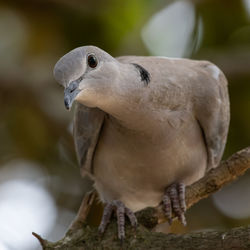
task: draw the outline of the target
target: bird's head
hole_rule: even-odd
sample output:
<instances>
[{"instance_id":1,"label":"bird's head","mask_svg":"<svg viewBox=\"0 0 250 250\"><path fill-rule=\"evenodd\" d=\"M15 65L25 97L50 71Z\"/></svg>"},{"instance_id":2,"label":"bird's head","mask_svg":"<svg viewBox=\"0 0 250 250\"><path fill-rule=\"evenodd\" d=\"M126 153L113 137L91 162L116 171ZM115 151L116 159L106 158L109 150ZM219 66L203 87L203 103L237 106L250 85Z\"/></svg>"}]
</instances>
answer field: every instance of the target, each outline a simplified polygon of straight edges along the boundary
<instances>
[{"instance_id":1,"label":"bird's head","mask_svg":"<svg viewBox=\"0 0 250 250\"><path fill-rule=\"evenodd\" d=\"M90 107L94 107L98 106L98 100L109 96L112 86L119 71L116 60L106 52L94 46L82 46L71 51L58 60L54 68L54 76L57 82L65 88L64 93L64 101L66 109L70 109L74 101L76 100L85 105Z\"/></svg>"}]
</instances>

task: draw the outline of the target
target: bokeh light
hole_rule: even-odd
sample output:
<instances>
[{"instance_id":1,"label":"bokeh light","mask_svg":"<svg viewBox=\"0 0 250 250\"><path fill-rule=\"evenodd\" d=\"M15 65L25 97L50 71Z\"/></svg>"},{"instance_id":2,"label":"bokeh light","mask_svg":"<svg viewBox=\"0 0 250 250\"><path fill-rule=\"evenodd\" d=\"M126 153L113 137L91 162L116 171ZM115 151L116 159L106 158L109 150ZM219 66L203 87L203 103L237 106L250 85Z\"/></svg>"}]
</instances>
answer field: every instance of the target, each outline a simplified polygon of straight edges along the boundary
<instances>
[{"instance_id":1,"label":"bokeh light","mask_svg":"<svg viewBox=\"0 0 250 250\"><path fill-rule=\"evenodd\" d=\"M250 217L250 198L249 200L250 187L249 182L250 184L250 176L246 174L242 177L241 177L240 181L237 181L225 187L221 190L213 195L213 200L216 207L224 214L229 217L236 219L245 219Z\"/></svg>"},{"instance_id":2,"label":"bokeh light","mask_svg":"<svg viewBox=\"0 0 250 250\"><path fill-rule=\"evenodd\" d=\"M145 26L142 31L142 39L152 55L162 56L177 57L185 57L190 56L194 48L198 49L202 36L202 22L200 18L196 20L196 15L194 6L192 2L188 1L176 1L166 6L165 8L154 15ZM194 32L196 27L196 38L194 36L195 32ZM197 23L197 28L196 25L196 21Z\"/></svg>"},{"instance_id":3,"label":"bokeh light","mask_svg":"<svg viewBox=\"0 0 250 250\"><path fill-rule=\"evenodd\" d=\"M50 232L54 225L57 214L55 203L51 195L47 190L42 177L40 167L29 162L19 161L21 162L16 161L6 165L0 172L1 177L0 180L0 218L1 222L0 227L0 244L4 246L8 249L32 250L39 246L38 242L31 234L32 231L39 232L46 235Z\"/></svg>"}]
</instances>

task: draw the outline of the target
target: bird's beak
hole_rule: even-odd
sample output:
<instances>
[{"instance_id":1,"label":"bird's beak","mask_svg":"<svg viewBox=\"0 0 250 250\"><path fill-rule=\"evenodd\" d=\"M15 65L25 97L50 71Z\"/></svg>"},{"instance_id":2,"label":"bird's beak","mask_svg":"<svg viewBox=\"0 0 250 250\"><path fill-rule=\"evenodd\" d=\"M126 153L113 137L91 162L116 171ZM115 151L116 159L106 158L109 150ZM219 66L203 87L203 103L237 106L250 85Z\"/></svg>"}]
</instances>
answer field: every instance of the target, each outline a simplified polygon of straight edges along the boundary
<instances>
[{"instance_id":1,"label":"bird's beak","mask_svg":"<svg viewBox=\"0 0 250 250\"><path fill-rule=\"evenodd\" d=\"M64 93L64 102L66 109L70 109L73 103L75 98L80 91L79 88L79 82L75 81L73 81L68 85L69 86L65 88Z\"/></svg>"}]
</instances>

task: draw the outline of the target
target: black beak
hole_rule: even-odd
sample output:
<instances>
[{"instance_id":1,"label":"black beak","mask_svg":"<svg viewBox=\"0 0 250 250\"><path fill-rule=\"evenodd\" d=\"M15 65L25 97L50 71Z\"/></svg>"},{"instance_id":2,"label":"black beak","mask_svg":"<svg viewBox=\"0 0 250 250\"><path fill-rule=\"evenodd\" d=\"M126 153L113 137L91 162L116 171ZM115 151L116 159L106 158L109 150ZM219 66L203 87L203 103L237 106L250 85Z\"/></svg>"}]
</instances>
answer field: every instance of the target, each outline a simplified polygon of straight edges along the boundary
<instances>
[{"instance_id":1,"label":"black beak","mask_svg":"<svg viewBox=\"0 0 250 250\"><path fill-rule=\"evenodd\" d=\"M71 106L71 102L69 97L68 96L64 96L64 104L67 110L68 109L69 110Z\"/></svg>"},{"instance_id":2,"label":"black beak","mask_svg":"<svg viewBox=\"0 0 250 250\"><path fill-rule=\"evenodd\" d=\"M64 93L64 102L66 109L70 109L73 103L75 98L80 91L78 87L79 87L79 82L75 81L71 82L68 86L68 87L65 88Z\"/></svg>"}]
</instances>

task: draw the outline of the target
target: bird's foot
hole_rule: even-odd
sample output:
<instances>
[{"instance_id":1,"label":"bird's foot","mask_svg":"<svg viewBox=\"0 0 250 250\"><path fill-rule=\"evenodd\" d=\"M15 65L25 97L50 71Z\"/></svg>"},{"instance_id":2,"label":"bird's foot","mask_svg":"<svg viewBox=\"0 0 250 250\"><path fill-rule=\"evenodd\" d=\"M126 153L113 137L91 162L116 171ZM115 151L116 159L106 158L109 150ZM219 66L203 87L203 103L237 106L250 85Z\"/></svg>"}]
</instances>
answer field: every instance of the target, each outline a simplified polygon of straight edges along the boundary
<instances>
[{"instance_id":1,"label":"bird's foot","mask_svg":"<svg viewBox=\"0 0 250 250\"><path fill-rule=\"evenodd\" d=\"M137 220L135 214L120 201L118 200L114 200L111 202L107 203L104 209L102 219L98 229L101 234L103 234L109 223L113 212L116 212L118 229L118 238L122 241L124 240L125 236L125 215L128 217L132 226L135 227L137 226Z\"/></svg>"},{"instance_id":2,"label":"bird's foot","mask_svg":"<svg viewBox=\"0 0 250 250\"><path fill-rule=\"evenodd\" d=\"M174 213L178 218L183 225L186 226L186 219L184 214L186 210L185 195L185 185L182 183L174 183L165 189L165 192L163 198L163 202L165 214L170 224L172 223L172 213Z\"/></svg>"}]
</instances>

